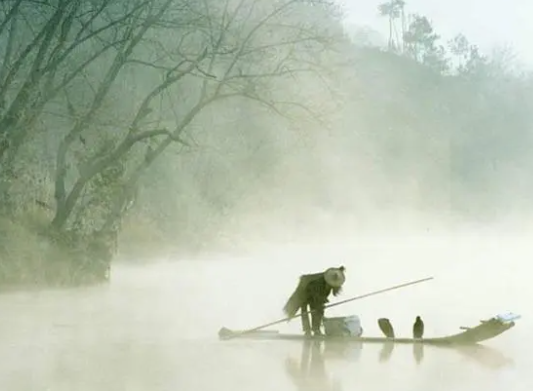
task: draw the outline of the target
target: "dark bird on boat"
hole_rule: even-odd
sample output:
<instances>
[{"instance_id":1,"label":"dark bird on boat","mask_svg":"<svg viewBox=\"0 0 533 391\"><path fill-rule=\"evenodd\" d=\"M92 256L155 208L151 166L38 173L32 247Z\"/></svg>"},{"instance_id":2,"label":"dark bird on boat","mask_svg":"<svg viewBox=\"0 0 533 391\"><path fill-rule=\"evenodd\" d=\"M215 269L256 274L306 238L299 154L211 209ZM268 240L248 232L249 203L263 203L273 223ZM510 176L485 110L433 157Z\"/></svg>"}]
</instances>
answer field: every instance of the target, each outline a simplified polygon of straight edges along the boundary
<instances>
[{"instance_id":1,"label":"dark bird on boat","mask_svg":"<svg viewBox=\"0 0 533 391\"><path fill-rule=\"evenodd\" d=\"M418 339L422 338L424 333L424 324L420 316L417 316L414 324L413 325L413 338Z\"/></svg>"},{"instance_id":2,"label":"dark bird on boat","mask_svg":"<svg viewBox=\"0 0 533 391\"><path fill-rule=\"evenodd\" d=\"M303 331L307 335L311 335L311 331L316 335L322 335L321 328L322 322L324 317L325 305L328 301L328 297L331 293L335 296L340 295L345 279L345 267L341 266L337 268L329 268L323 272L319 273L303 275L300 277L298 285L288 300L283 309L284 313L289 317L294 317L299 309L301 312L301 319ZM309 320L308 307L311 309L311 325Z\"/></svg>"},{"instance_id":3,"label":"dark bird on boat","mask_svg":"<svg viewBox=\"0 0 533 391\"><path fill-rule=\"evenodd\" d=\"M387 338L395 338L394 330L392 325L389 320L390 319L385 318L381 318L379 319L378 320L378 324L380 329Z\"/></svg>"}]
</instances>

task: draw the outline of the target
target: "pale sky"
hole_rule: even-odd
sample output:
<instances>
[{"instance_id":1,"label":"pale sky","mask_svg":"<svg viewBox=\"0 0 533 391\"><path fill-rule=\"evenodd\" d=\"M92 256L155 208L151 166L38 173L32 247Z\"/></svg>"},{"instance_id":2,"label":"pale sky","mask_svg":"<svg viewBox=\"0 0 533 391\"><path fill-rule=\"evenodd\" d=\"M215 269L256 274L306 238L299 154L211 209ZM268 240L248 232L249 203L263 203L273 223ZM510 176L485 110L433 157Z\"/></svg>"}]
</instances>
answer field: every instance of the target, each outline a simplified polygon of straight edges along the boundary
<instances>
[{"instance_id":1,"label":"pale sky","mask_svg":"<svg viewBox=\"0 0 533 391\"><path fill-rule=\"evenodd\" d=\"M428 17L432 22L437 33L447 40L458 33L463 33L471 42L476 44L485 52L489 51L491 46L506 44L510 45L520 57L518 58L532 68L533 64L533 25L533 0L467 0L463 1L455 0L406 0L406 13L419 13ZM387 35L388 25L386 19L378 17L377 6L385 0L336 0L344 5L349 23L367 25Z\"/></svg>"}]
</instances>

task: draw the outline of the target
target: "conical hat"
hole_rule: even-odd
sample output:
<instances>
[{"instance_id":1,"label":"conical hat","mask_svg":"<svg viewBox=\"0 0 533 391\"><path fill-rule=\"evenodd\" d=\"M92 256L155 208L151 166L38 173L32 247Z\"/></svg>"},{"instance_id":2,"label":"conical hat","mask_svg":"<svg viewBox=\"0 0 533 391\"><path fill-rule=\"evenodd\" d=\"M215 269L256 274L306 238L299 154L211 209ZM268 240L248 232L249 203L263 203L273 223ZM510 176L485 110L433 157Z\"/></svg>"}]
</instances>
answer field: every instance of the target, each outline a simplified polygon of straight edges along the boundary
<instances>
[{"instance_id":1,"label":"conical hat","mask_svg":"<svg viewBox=\"0 0 533 391\"><path fill-rule=\"evenodd\" d=\"M339 288L343 285L345 281L344 268L342 267L340 268L331 268L327 269L324 273L324 277L328 285L334 288Z\"/></svg>"}]
</instances>

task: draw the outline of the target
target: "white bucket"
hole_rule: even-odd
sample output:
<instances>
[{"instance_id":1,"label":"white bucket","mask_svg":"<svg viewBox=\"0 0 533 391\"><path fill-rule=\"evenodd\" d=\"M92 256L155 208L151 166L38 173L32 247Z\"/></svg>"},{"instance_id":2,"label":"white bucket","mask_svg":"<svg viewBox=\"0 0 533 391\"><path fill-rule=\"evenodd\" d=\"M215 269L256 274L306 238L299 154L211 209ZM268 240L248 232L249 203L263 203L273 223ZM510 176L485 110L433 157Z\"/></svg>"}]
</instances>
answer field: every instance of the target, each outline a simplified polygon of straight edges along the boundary
<instances>
[{"instance_id":1,"label":"white bucket","mask_svg":"<svg viewBox=\"0 0 533 391\"><path fill-rule=\"evenodd\" d=\"M353 336L357 337L361 336L363 331L359 317L353 314L352 316L328 318L324 317L323 322L326 336Z\"/></svg>"}]
</instances>

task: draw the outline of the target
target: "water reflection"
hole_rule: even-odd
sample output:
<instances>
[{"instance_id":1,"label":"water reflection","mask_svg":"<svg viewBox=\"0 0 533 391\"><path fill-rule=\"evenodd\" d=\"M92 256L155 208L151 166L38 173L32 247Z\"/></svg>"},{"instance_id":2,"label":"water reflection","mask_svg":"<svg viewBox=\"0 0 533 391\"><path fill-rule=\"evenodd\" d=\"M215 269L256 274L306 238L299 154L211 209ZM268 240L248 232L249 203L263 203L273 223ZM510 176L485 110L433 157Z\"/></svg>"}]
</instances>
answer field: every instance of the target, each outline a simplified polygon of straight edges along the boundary
<instances>
[{"instance_id":1,"label":"water reflection","mask_svg":"<svg viewBox=\"0 0 533 391\"><path fill-rule=\"evenodd\" d=\"M456 349L461 355L469 360L473 361L487 369L498 370L514 365L514 360L508 357L498 350L494 348L483 345L473 345L471 346L467 346Z\"/></svg>"},{"instance_id":2,"label":"water reflection","mask_svg":"<svg viewBox=\"0 0 533 391\"><path fill-rule=\"evenodd\" d=\"M385 342L382 346L379 355L379 362L384 363L388 362L392 356L394 349L396 345L392 342ZM424 345L422 344L415 343L412 347L414 360L417 364L421 364L424 358Z\"/></svg>"},{"instance_id":3,"label":"water reflection","mask_svg":"<svg viewBox=\"0 0 533 391\"><path fill-rule=\"evenodd\" d=\"M310 391L314 390L329 391L338 391L342 389L340 383L332 379L327 370L327 362L331 360L340 360L351 363L355 363L362 357L363 343L345 343L337 341L318 341L308 340L303 342L300 361L289 357L286 361L286 371L298 391ZM412 347L412 357L417 365L422 364L427 350L435 354L445 351L452 351L490 370L499 370L513 364L513 360L507 357L497 349L481 345L459 347L441 346L426 346L420 343L414 343ZM377 359L381 363L385 363L390 360L397 345L389 341L381 346ZM409 345L402 345L402 349L407 348Z\"/></svg>"},{"instance_id":4,"label":"water reflection","mask_svg":"<svg viewBox=\"0 0 533 391\"><path fill-rule=\"evenodd\" d=\"M387 342L385 343L384 343L380 351L379 358L379 362L382 363L389 361L392 355L394 348L395 344L391 342Z\"/></svg>"},{"instance_id":5,"label":"water reflection","mask_svg":"<svg viewBox=\"0 0 533 391\"><path fill-rule=\"evenodd\" d=\"M421 364L424 359L424 344L416 343L414 344L413 345L413 356L417 364Z\"/></svg>"},{"instance_id":6,"label":"water reflection","mask_svg":"<svg viewBox=\"0 0 533 391\"><path fill-rule=\"evenodd\" d=\"M322 341L307 341L303 342L301 357L299 364L293 359L289 357L286 361L286 371L298 391L310 391L314 390L329 391L341 391L340 383L330 378L327 372L325 362L325 355L331 356L332 352L334 357L343 357L346 352L346 343L343 349L340 345L335 346L329 345L329 349L326 348L324 352L322 350Z\"/></svg>"}]
</instances>

